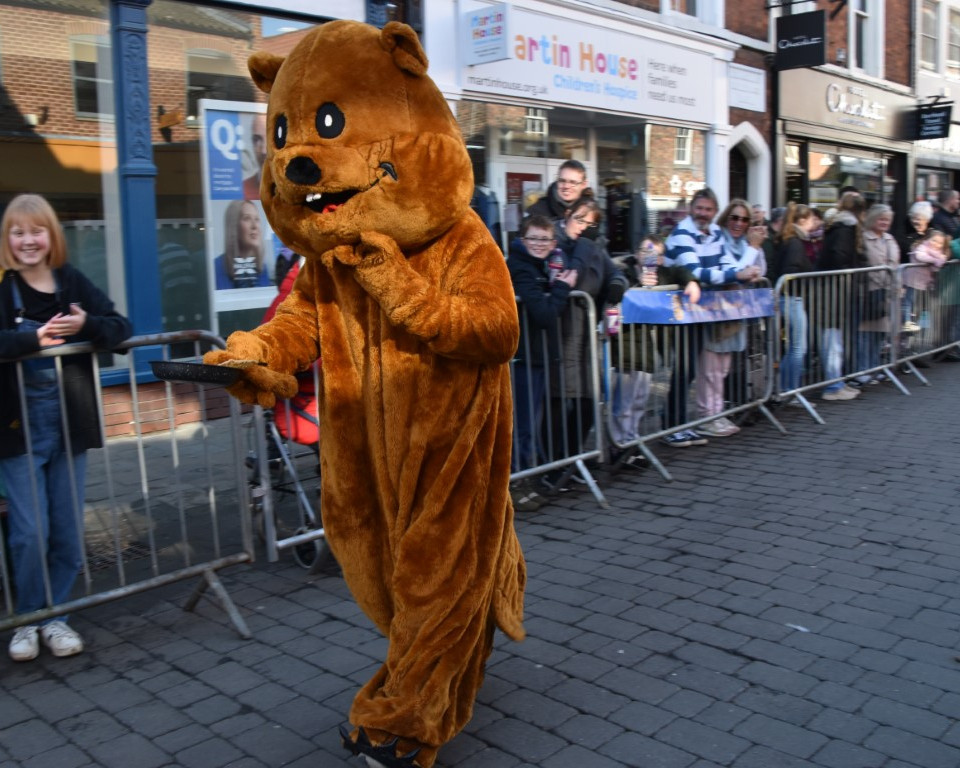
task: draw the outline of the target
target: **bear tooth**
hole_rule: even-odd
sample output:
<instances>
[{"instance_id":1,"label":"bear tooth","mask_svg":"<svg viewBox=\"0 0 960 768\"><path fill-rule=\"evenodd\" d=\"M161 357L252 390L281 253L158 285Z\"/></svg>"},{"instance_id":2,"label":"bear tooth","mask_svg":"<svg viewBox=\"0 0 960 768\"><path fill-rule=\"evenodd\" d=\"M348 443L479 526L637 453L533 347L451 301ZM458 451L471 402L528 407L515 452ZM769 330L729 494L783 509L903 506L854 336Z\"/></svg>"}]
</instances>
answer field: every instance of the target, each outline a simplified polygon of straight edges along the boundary
<instances>
[{"instance_id":1,"label":"bear tooth","mask_svg":"<svg viewBox=\"0 0 960 768\"><path fill-rule=\"evenodd\" d=\"M313 202L321 199L323 193L309 193L305 199L307 203Z\"/></svg>"}]
</instances>

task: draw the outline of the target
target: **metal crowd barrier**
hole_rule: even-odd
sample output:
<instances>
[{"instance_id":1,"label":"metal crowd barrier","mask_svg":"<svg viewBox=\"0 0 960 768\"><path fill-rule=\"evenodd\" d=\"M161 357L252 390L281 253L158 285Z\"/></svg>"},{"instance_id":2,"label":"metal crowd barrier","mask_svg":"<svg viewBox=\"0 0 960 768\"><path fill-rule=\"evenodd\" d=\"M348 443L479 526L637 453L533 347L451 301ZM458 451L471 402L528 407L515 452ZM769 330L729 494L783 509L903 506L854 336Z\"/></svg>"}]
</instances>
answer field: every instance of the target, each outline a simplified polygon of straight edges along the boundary
<instances>
[{"instance_id":1,"label":"metal crowd barrier","mask_svg":"<svg viewBox=\"0 0 960 768\"><path fill-rule=\"evenodd\" d=\"M511 364L511 374L514 414L512 482L552 473L558 486L574 476L584 482L601 505L607 506L607 501L585 463L591 460L604 461L604 435L599 366L598 322L596 308L589 294L579 291L570 291L566 311L548 328L542 327L532 319L523 303L518 298L518 310L522 333L522 345L515 360Z\"/></svg>"},{"instance_id":2,"label":"metal crowd barrier","mask_svg":"<svg viewBox=\"0 0 960 768\"><path fill-rule=\"evenodd\" d=\"M772 391L773 317L681 325L624 324L619 333L605 338L603 354L607 425L611 446L620 451L638 449L666 480L673 478L649 447L654 440L690 430L719 419L731 422L750 420L761 414L783 433L787 432L766 406ZM710 377L703 376L708 352L718 356L709 362ZM717 363L729 366L727 375L721 375Z\"/></svg>"},{"instance_id":3,"label":"metal crowd barrier","mask_svg":"<svg viewBox=\"0 0 960 768\"><path fill-rule=\"evenodd\" d=\"M137 363L152 359L171 359L171 347L176 344L176 357L191 353L197 358L207 349L224 346L221 338L199 330L134 337L121 345L129 375L129 387L100 388L100 357L110 357L86 344L56 346L7 364L16 365L28 449L31 428L24 398L23 360L40 357L53 358L66 435L63 356L88 354L92 360L101 435L105 435L104 448L87 451L85 498L72 498L73 515L84 545L83 566L70 598L56 605L52 600L48 565L42 567L47 608L26 614L16 614L6 524L0 534L0 582L5 610L0 617L0 630L33 623L122 598L174 582L199 577L198 585L183 607L192 611L208 588L216 596L241 636L250 637L250 632L217 575L218 569L254 560L248 487L243 468L240 407L234 399L208 385L166 382L137 384ZM67 465L72 479L76 470L72 456ZM37 477L32 473L31 481L36 498Z\"/></svg>"},{"instance_id":4,"label":"metal crowd barrier","mask_svg":"<svg viewBox=\"0 0 960 768\"><path fill-rule=\"evenodd\" d=\"M938 272L923 264L904 264L897 270L900 293L895 326L897 333L896 358L903 371L914 374L925 386L930 384L916 366L923 365L923 358L948 353L960 344L960 261L950 260Z\"/></svg>"},{"instance_id":5,"label":"metal crowd barrier","mask_svg":"<svg viewBox=\"0 0 960 768\"><path fill-rule=\"evenodd\" d=\"M909 395L909 391L896 375L898 371L915 374L924 384L928 383L913 363L919 358L947 350L957 343L956 307L942 301L947 292L936 288L940 282L947 284L960 277L960 264L948 263L928 290L905 292L904 278L928 269L922 265L902 265L897 269L883 267L784 275L775 286L775 300L778 308L776 358L778 373L774 397L782 401L797 401L820 423L824 423L807 396L811 390L837 391L851 381L862 385L883 379L888 380L904 394ZM905 303L908 295L912 307L908 310Z\"/></svg>"},{"instance_id":6,"label":"metal crowd barrier","mask_svg":"<svg viewBox=\"0 0 960 768\"><path fill-rule=\"evenodd\" d=\"M306 568L319 569L333 558L326 544L320 510L319 487L319 445L306 442L313 439L312 431L308 438L302 435L295 419L307 419L319 428L316 407L319 397L319 368L313 365L309 378L313 389L309 393L301 391L300 403L288 399L280 414L254 407L252 452L247 455L247 463L253 472L251 480L254 527L262 537L269 562L276 562L284 550L290 550L298 564ZM314 488L315 504L307 490L308 483Z\"/></svg>"}]
</instances>

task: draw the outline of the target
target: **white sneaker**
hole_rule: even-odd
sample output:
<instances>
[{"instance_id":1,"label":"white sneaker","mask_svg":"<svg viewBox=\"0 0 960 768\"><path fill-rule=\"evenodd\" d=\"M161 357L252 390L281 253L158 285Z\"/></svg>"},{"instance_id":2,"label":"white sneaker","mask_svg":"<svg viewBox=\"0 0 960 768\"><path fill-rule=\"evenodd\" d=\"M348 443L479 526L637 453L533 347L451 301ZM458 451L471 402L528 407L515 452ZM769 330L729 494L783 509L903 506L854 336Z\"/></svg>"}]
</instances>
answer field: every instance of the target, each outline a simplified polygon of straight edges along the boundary
<instances>
[{"instance_id":1,"label":"white sneaker","mask_svg":"<svg viewBox=\"0 0 960 768\"><path fill-rule=\"evenodd\" d=\"M824 391L821 396L822 399L826 401L844 401L854 399L860 395L860 390L849 387L844 387L834 391Z\"/></svg>"},{"instance_id":2,"label":"white sneaker","mask_svg":"<svg viewBox=\"0 0 960 768\"><path fill-rule=\"evenodd\" d=\"M916 333L921 330L921 326L915 322L911 321L907 321L902 325L901 332L906 333Z\"/></svg>"},{"instance_id":3,"label":"white sneaker","mask_svg":"<svg viewBox=\"0 0 960 768\"><path fill-rule=\"evenodd\" d=\"M65 621L56 620L42 626L40 632L44 643L55 657L65 657L77 654L83 651L84 647L83 641L79 634L67 625Z\"/></svg>"},{"instance_id":4,"label":"white sneaker","mask_svg":"<svg viewBox=\"0 0 960 768\"><path fill-rule=\"evenodd\" d=\"M724 437L732 435L739 431L738 427L722 417L720 417L710 422L697 426L699 433L709 437Z\"/></svg>"},{"instance_id":5,"label":"white sneaker","mask_svg":"<svg viewBox=\"0 0 960 768\"><path fill-rule=\"evenodd\" d=\"M17 629L9 645L9 656L15 661L27 661L35 659L39 655L38 627L35 625L21 626Z\"/></svg>"},{"instance_id":6,"label":"white sneaker","mask_svg":"<svg viewBox=\"0 0 960 768\"><path fill-rule=\"evenodd\" d=\"M726 417L721 417L717 420L728 430L728 435L732 435L737 433L741 431L741 428Z\"/></svg>"}]
</instances>

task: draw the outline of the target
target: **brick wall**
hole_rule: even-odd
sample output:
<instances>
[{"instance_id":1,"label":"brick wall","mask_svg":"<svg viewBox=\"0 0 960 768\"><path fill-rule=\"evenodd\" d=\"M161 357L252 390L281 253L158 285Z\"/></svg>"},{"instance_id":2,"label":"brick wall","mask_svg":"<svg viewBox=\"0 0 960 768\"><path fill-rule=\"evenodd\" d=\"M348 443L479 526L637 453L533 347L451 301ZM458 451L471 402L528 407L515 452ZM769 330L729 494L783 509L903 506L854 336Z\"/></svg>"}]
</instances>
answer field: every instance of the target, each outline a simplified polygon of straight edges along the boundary
<instances>
[{"instance_id":1,"label":"brick wall","mask_svg":"<svg viewBox=\"0 0 960 768\"><path fill-rule=\"evenodd\" d=\"M222 418L229 416L229 396L223 388L208 388L204 390L202 408L200 396L195 385L186 383L175 383L170 385L173 391L172 406L175 426ZM132 394L128 385L104 388L103 393L103 411L105 427L107 437L132 436L136 434ZM138 416L142 435L168 430L170 426L170 414L166 397L166 385L160 381L139 386L137 390L138 402Z\"/></svg>"},{"instance_id":2,"label":"brick wall","mask_svg":"<svg viewBox=\"0 0 960 768\"><path fill-rule=\"evenodd\" d=\"M71 39L81 35L105 37L109 35L108 21L24 6L0 5L0 55L2 59L2 102L0 112L0 131L32 132L41 135L112 139L114 135L113 122L75 116L73 91ZM150 71L150 108L154 141L160 141L157 123L157 107L162 104L167 111L186 107L187 81L187 52L195 48L223 54L226 68L237 77L248 79L247 58L256 49L260 34L259 15L240 13L241 18L253 28L250 40L210 34L204 34L151 24L148 35L148 64ZM179 125L172 128L172 141L197 141L196 127ZM251 82L244 100L265 102L266 98ZM23 119L27 113L45 117L45 122L33 128Z\"/></svg>"},{"instance_id":3,"label":"brick wall","mask_svg":"<svg viewBox=\"0 0 960 768\"><path fill-rule=\"evenodd\" d=\"M913 82L911 67L911 53L914 42L910 36L912 8L913 0L886 0L885 53L885 78L895 83L910 86ZM942 32L946 34L946 28Z\"/></svg>"},{"instance_id":4,"label":"brick wall","mask_svg":"<svg viewBox=\"0 0 960 768\"><path fill-rule=\"evenodd\" d=\"M760 41L767 42L769 35L769 14L765 7L768 0L727 0L725 8L725 25L728 30Z\"/></svg>"}]
</instances>

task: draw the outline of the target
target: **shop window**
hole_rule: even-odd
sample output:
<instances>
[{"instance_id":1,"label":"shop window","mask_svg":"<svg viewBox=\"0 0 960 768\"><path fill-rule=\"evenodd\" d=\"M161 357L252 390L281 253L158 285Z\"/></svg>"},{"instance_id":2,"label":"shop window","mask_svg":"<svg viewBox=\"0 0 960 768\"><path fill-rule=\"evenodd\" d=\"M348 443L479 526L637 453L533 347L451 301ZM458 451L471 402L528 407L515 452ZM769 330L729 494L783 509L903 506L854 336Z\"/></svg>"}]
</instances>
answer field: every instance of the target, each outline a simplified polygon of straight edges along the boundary
<instances>
[{"instance_id":1,"label":"shop window","mask_svg":"<svg viewBox=\"0 0 960 768\"><path fill-rule=\"evenodd\" d=\"M946 64L946 73L951 76L956 77L960 77L960 11L951 9L948 18L948 30Z\"/></svg>"},{"instance_id":2,"label":"shop window","mask_svg":"<svg viewBox=\"0 0 960 768\"><path fill-rule=\"evenodd\" d=\"M882 77L882 51L883 5L873 0L852 0L850 7L850 62L853 68L873 76Z\"/></svg>"},{"instance_id":3,"label":"shop window","mask_svg":"<svg viewBox=\"0 0 960 768\"><path fill-rule=\"evenodd\" d=\"M724 0L661 0L661 10L662 14L668 14L692 17L707 25L722 27L725 16L724 8L725 4Z\"/></svg>"},{"instance_id":4,"label":"shop window","mask_svg":"<svg viewBox=\"0 0 960 768\"><path fill-rule=\"evenodd\" d=\"M691 161L691 154L692 132L691 128L677 127L676 132L674 159L675 165L689 165Z\"/></svg>"},{"instance_id":5,"label":"shop window","mask_svg":"<svg viewBox=\"0 0 960 768\"><path fill-rule=\"evenodd\" d=\"M940 4L937 0L924 0L921 13L920 38L920 64L923 69L934 71L938 71L938 64L939 30L940 26L938 17Z\"/></svg>"},{"instance_id":6,"label":"shop window","mask_svg":"<svg viewBox=\"0 0 960 768\"><path fill-rule=\"evenodd\" d=\"M526 108L525 125L525 132L530 135L546 137L548 133L548 129L547 110L540 108L531 108Z\"/></svg>"},{"instance_id":7,"label":"shop window","mask_svg":"<svg viewBox=\"0 0 960 768\"><path fill-rule=\"evenodd\" d=\"M234 57L214 50L195 50L187 52L187 120L195 122L199 114L199 100L204 98L249 101L252 97L252 86L248 74L241 72Z\"/></svg>"},{"instance_id":8,"label":"shop window","mask_svg":"<svg viewBox=\"0 0 960 768\"><path fill-rule=\"evenodd\" d=\"M70 39L75 114L79 118L112 119L113 111L111 50L107 39L103 36L87 35L79 35Z\"/></svg>"}]
</instances>

